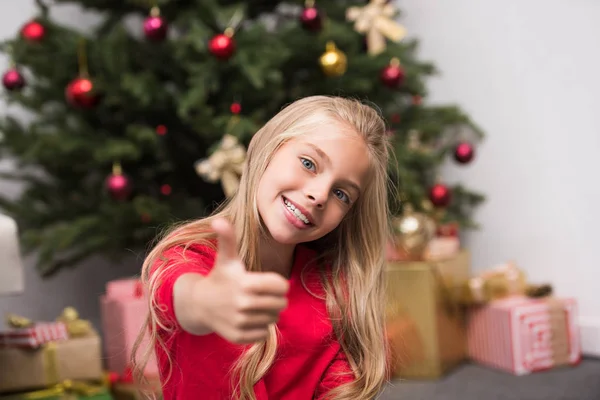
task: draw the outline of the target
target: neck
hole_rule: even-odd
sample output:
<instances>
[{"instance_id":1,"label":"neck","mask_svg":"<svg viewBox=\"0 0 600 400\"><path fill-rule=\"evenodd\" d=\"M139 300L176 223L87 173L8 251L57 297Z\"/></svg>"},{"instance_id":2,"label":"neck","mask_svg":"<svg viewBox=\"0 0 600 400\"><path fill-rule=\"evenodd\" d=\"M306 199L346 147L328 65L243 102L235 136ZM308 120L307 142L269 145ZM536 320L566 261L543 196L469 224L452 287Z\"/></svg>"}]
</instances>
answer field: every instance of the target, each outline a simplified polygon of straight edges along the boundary
<instances>
[{"instance_id":1,"label":"neck","mask_svg":"<svg viewBox=\"0 0 600 400\"><path fill-rule=\"evenodd\" d=\"M260 261L264 271L277 272L286 278L290 277L293 264L295 245L286 245L276 242L270 237L261 238L260 249Z\"/></svg>"}]
</instances>

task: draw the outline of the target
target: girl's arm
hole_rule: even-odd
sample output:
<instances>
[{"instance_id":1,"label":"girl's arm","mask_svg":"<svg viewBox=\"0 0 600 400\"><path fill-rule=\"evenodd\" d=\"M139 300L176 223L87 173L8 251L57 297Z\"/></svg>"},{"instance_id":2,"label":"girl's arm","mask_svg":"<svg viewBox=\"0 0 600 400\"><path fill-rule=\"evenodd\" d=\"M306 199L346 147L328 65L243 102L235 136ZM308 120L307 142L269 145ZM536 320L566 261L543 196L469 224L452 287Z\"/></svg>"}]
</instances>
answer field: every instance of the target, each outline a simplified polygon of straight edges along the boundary
<instances>
[{"instance_id":1,"label":"girl's arm","mask_svg":"<svg viewBox=\"0 0 600 400\"><path fill-rule=\"evenodd\" d=\"M350 364L344 351L341 348L338 353L324 373L317 387L315 395L315 400L322 400L329 391L343 384L351 382L355 380L355 377Z\"/></svg>"}]
</instances>

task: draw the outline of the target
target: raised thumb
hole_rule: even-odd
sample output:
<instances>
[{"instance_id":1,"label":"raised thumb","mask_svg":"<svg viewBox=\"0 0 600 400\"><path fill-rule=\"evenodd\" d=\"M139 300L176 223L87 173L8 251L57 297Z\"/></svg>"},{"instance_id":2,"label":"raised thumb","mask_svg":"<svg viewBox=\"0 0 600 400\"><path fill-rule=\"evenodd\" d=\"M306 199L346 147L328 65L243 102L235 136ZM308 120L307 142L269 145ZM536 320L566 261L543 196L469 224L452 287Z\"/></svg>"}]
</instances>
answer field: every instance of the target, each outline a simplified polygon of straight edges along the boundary
<instances>
[{"instance_id":1,"label":"raised thumb","mask_svg":"<svg viewBox=\"0 0 600 400\"><path fill-rule=\"evenodd\" d=\"M233 227L230 222L223 218L220 218L213 221L211 225L217 236L217 252L216 263L222 264L234 261L239 261L239 256L237 252L237 243Z\"/></svg>"}]
</instances>

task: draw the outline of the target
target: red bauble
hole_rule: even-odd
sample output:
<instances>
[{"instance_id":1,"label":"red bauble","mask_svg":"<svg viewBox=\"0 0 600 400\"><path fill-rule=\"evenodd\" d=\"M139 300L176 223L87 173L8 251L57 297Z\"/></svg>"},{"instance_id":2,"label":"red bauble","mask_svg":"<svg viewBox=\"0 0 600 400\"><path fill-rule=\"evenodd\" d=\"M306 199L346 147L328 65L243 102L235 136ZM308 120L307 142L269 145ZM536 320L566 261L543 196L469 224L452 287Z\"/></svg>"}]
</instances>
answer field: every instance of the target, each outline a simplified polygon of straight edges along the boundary
<instances>
[{"instance_id":1,"label":"red bauble","mask_svg":"<svg viewBox=\"0 0 600 400\"><path fill-rule=\"evenodd\" d=\"M168 31L168 23L161 16L157 15L151 15L145 19L143 26L145 37L150 40L156 42L164 40L166 38Z\"/></svg>"},{"instance_id":2,"label":"red bauble","mask_svg":"<svg viewBox=\"0 0 600 400\"><path fill-rule=\"evenodd\" d=\"M35 21L31 21L24 25L21 29L21 33L22 37L29 41L37 42L42 40L45 36L45 29L43 25Z\"/></svg>"},{"instance_id":3,"label":"red bauble","mask_svg":"<svg viewBox=\"0 0 600 400\"><path fill-rule=\"evenodd\" d=\"M10 91L22 89L25 85L25 80L22 74L15 68L10 68L3 76L2 82L5 88Z\"/></svg>"},{"instance_id":4,"label":"red bauble","mask_svg":"<svg viewBox=\"0 0 600 400\"><path fill-rule=\"evenodd\" d=\"M239 103L235 102L236 103L232 103L230 107L230 111L234 114L239 114L241 111L241 106Z\"/></svg>"},{"instance_id":5,"label":"red bauble","mask_svg":"<svg viewBox=\"0 0 600 400\"><path fill-rule=\"evenodd\" d=\"M113 199L117 200L122 201L127 199L131 193L131 185L130 181L128 177L120 173L113 173L107 177L106 182L106 187L109 193Z\"/></svg>"},{"instance_id":6,"label":"red bauble","mask_svg":"<svg viewBox=\"0 0 600 400\"><path fill-rule=\"evenodd\" d=\"M391 88L395 88L399 86L403 83L405 76L405 72L402 66L398 65L390 64L382 69L380 75L381 82L386 86Z\"/></svg>"},{"instance_id":7,"label":"red bauble","mask_svg":"<svg viewBox=\"0 0 600 400\"><path fill-rule=\"evenodd\" d=\"M224 34L217 34L210 40L209 45L209 49L212 54L217 58L223 60L230 58L233 54L235 50L236 46L235 40L231 36Z\"/></svg>"},{"instance_id":8,"label":"red bauble","mask_svg":"<svg viewBox=\"0 0 600 400\"><path fill-rule=\"evenodd\" d=\"M462 164L467 164L473 159L475 151L473 145L467 142L460 142L456 147L454 153L454 157L456 161Z\"/></svg>"},{"instance_id":9,"label":"red bauble","mask_svg":"<svg viewBox=\"0 0 600 400\"><path fill-rule=\"evenodd\" d=\"M70 82L65 90L65 95L69 103L75 107L92 108L97 105L100 99L100 95L95 90L93 82L90 79L79 77Z\"/></svg>"},{"instance_id":10,"label":"red bauble","mask_svg":"<svg viewBox=\"0 0 600 400\"><path fill-rule=\"evenodd\" d=\"M430 190L429 194L429 198L433 205L437 207L445 207L449 205L451 198L451 191L446 185L442 184L435 184Z\"/></svg>"},{"instance_id":11,"label":"red bauble","mask_svg":"<svg viewBox=\"0 0 600 400\"><path fill-rule=\"evenodd\" d=\"M304 8L300 17L300 21L304 29L305 29L311 32L319 32L322 28L322 19L321 15L316 7L312 6L310 7L306 7Z\"/></svg>"}]
</instances>

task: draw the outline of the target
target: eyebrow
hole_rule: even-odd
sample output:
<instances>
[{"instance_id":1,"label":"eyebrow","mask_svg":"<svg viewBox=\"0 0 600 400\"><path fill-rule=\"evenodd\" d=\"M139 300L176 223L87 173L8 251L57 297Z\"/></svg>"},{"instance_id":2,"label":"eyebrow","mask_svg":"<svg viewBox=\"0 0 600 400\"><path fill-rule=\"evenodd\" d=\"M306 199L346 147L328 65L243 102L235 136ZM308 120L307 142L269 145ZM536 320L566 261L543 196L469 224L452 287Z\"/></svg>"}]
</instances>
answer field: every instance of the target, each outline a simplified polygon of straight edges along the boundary
<instances>
[{"instance_id":1,"label":"eyebrow","mask_svg":"<svg viewBox=\"0 0 600 400\"><path fill-rule=\"evenodd\" d=\"M325 160L327 164L331 165L331 161L328 155L320 148L314 144L312 143L307 143L309 142L305 143L314 150L319 156ZM341 182L355 189L359 194L361 193L361 189L359 185L352 181L346 179L342 179Z\"/></svg>"}]
</instances>

